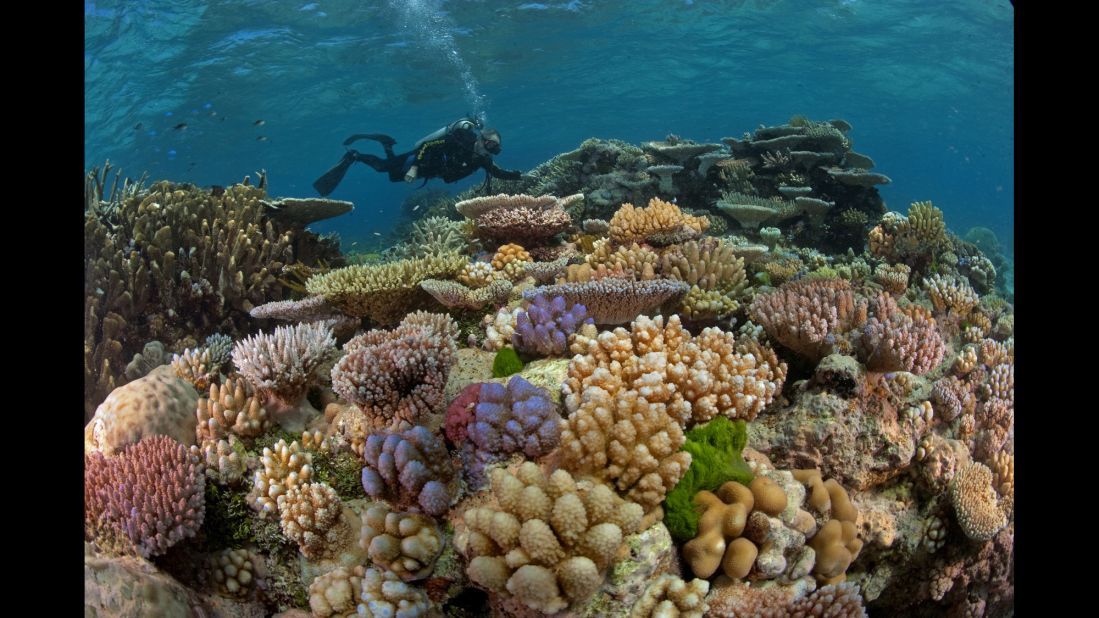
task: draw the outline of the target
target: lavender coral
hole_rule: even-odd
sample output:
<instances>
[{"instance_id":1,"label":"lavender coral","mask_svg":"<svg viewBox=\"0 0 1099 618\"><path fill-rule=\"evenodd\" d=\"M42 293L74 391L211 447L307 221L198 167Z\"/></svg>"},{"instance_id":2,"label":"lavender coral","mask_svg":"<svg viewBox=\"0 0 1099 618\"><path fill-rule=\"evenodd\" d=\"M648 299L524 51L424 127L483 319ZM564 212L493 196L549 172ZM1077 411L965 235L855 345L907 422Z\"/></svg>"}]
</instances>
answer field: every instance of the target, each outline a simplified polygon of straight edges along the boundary
<instances>
[{"instance_id":1,"label":"lavender coral","mask_svg":"<svg viewBox=\"0 0 1099 618\"><path fill-rule=\"evenodd\" d=\"M560 418L547 393L516 374L511 378L506 386L494 383L482 384L480 391L480 400L475 409L475 417L468 429L468 437L480 450L498 455L505 455L521 451L530 459L542 456L557 446L560 435L559 424Z\"/></svg>"},{"instance_id":2,"label":"lavender coral","mask_svg":"<svg viewBox=\"0 0 1099 618\"><path fill-rule=\"evenodd\" d=\"M543 356L560 356L566 353L570 335L576 332L580 325L593 323L584 305L577 303L568 303L564 297L556 296L550 299L543 295L536 295L527 309L518 313L516 319L516 331L512 338L512 343L515 349L521 352Z\"/></svg>"},{"instance_id":3,"label":"lavender coral","mask_svg":"<svg viewBox=\"0 0 1099 618\"><path fill-rule=\"evenodd\" d=\"M417 426L400 434L373 434L368 437L364 449L363 456L367 465L362 470L362 482L365 492L373 497L396 499L401 506L417 504L428 514L438 516L446 512L454 495L453 489L449 487L454 476L454 471L444 444L440 437L421 426Z\"/></svg>"},{"instance_id":4,"label":"lavender coral","mask_svg":"<svg viewBox=\"0 0 1099 618\"><path fill-rule=\"evenodd\" d=\"M189 454L187 447L166 436L151 436L123 449L116 457L108 458L97 452L85 457L85 531L88 538L105 537L128 546L145 558L161 554L181 540L194 536L202 524L205 512L203 466Z\"/></svg>"},{"instance_id":5,"label":"lavender coral","mask_svg":"<svg viewBox=\"0 0 1099 618\"><path fill-rule=\"evenodd\" d=\"M442 411L445 406L443 392L456 351L457 325L448 315L420 312L408 315L394 331L373 330L352 339L344 347L346 354L332 369L332 387L337 394L355 404L366 413L374 426L395 429L412 427L423 414Z\"/></svg>"}]
</instances>

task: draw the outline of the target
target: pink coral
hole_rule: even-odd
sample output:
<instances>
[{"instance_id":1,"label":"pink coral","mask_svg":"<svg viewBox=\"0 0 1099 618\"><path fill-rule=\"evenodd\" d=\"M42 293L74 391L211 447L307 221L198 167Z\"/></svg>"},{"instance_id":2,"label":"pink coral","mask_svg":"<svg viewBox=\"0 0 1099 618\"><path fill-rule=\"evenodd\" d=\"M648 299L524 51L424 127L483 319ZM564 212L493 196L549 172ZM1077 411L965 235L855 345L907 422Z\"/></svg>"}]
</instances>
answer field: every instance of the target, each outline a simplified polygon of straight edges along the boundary
<instances>
[{"instance_id":1,"label":"pink coral","mask_svg":"<svg viewBox=\"0 0 1099 618\"><path fill-rule=\"evenodd\" d=\"M161 554L180 540L194 536L204 520L204 473L202 465L190 456L186 447L167 436L151 436L123 449L116 457L108 458L97 452L85 457L85 531L89 538L106 535L130 544L135 551L145 558Z\"/></svg>"},{"instance_id":2,"label":"pink coral","mask_svg":"<svg viewBox=\"0 0 1099 618\"><path fill-rule=\"evenodd\" d=\"M841 279L804 279L784 284L774 292L756 295L749 309L751 318L763 326L768 335L800 355L817 362L831 352L842 334L864 323L866 319L866 303L858 300L851 289L850 283Z\"/></svg>"},{"instance_id":3,"label":"pink coral","mask_svg":"<svg viewBox=\"0 0 1099 618\"><path fill-rule=\"evenodd\" d=\"M452 445L461 445L467 437L469 423L474 419L474 410L478 403L482 383L474 383L465 387L458 396L447 407L445 426L445 434Z\"/></svg>"},{"instance_id":4,"label":"pink coral","mask_svg":"<svg viewBox=\"0 0 1099 618\"><path fill-rule=\"evenodd\" d=\"M441 411L445 405L443 392L456 351L457 325L447 315L418 312L407 317L392 331L372 330L349 341L344 347L347 353L332 369L333 388L337 394L355 404L366 413L373 425L398 429L410 428L423 414Z\"/></svg>"},{"instance_id":5,"label":"pink coral","mask_svg":"<svg viewBox=\"0 0 1099 618\"><path fill-rule=\"evenodd\" d=\"M945 353L946 345L936 327L936 322L929 312L918 306L899 307L888 293L882 293L874 302L873 310L874 316L867 321L858 335L859 356L872 371L906 371L920 375L927 373L939 365Z\"/></svg>"}]
</instances>

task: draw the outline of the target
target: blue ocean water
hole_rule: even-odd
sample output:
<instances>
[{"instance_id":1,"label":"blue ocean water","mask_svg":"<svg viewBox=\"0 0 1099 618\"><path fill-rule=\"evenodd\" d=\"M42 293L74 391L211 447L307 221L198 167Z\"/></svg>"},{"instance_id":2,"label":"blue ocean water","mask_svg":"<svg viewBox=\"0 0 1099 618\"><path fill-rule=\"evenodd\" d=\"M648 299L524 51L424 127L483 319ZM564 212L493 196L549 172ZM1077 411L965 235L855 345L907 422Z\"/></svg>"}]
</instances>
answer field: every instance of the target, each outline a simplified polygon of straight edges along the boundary
<instances>
[{"instance_id":1,"label":"blue ocean water","mask_svg":"<svg viewBox=\"0 0 1099 618\"><path fill-rule=\"evenodd\" d=\"M85 169L108 160L134 177L147 170L151 178L225 185L266 168L273 196L314 196L311 182L341 157L343 138L353 133L387 132L398 140L397 151L465 113L479 113L502 132L504 151L495 159L501 167L528 169L595 136L637 143L674 134L699 141L714 141L802 115L815 120L842 118L853 124L853 148L872 157L893 182L879 189L889 209L905 212L911 201L931 200L945 212L948 227L961 235L973 225L992 228L1009 255L1014 243L1014 9L1007 0L929 3L918 0L702 0L562 1L392 0L250 1L146 0L85 2ZM355 165L332 197L355 202L354 214L313 226L318 231L338 231L345 245L393 229L403 200L417 188ZM457 191L483 179L478 174L453 186L434 180L427 187ZM365 152L381 149L362 141Z\"/></svg>"}]
</instances>

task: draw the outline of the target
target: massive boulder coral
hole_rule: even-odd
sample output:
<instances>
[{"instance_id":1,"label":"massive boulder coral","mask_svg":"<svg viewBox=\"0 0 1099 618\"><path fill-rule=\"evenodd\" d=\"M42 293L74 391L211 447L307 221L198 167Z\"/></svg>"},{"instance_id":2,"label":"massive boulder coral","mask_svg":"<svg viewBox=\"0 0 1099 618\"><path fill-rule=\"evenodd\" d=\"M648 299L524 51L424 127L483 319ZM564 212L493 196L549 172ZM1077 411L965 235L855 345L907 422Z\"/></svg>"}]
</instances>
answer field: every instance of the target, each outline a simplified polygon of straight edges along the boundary
<instances>
[{"instance_id":1,"label":"massive boulder coral","mask_svg":"<svg viewBox=\"0 0 1099 618\"><path fill-rule=\"evenodd\" d=\"M528 608L551 614L590 597L601 585L605 569L615 558L624 537L636 531L643 515L641 507L618 497L604 484L587 480L577 480L561 469L547 477L535 463L524 462L514 475L503 468L492 472L492 491L496 505L466 509L463 519L466 529L455 542L469 560L467 573L472 581L481 588L519 601Z\"/></svg>"},{"instance_id":2,"label":"massive boulder coral","mask_svg":"<svg viewBox=\"0 0 1099 618\"><path fill-rule=\"evenodd\" d=\"M355 265L312 276L306 282L306 290L310 294L323 296L326 301L347 315L358 317L367 317L378 324L387 325L397 323L408 311L426 307L430 300L428 294L422 290L419 284L426 279L444 279L455 275L466 263L466 258L455 252L378 264Z\"/></svg>"},{"instance_id":3,"label":"massive boulder coral","mask_svg":"<svg viewBox=\"0 0 1099 618\"><path fill-rule=\"evenodd\" d=\"M360 408L374 426L381 428L402 429L410 427L426 414L442 412L445 407L443 392L456 350L457 324L448 315L419 312L408 315L393 331L373 330L351 339L344 347L346 353L332 368L332 387L335 392Z\"/></svg>"},{"instance_id":4,"label":"massive boulder coral","mask_svg":"<svg viewBox=\"0 0 1099 618\"><path fill-rule=\"evenodd\" d=\"M367 438L363 453L366 465L362 470L362 482L364 490L370 497L391 499L399 506L418 505L428 515L439 516L446 512L456 493L454 468L441 438L420 425L399 434L372 434Z\"/></svg>"},{"instance_id":5,"label":"massive boulder coral","mask_svg":"<svg viewBox=\"0 0 1099 618\"><path fill-rule=\"evenodd\" d=\"M194 536L202 524L205 513L203 466L189 454L187 447L166 436L151 436L123 449L117 456L108 458L97 452L85 457L84 488L85 510L85 536L117 551L131 551L146 558L161 554L181 540Z\"/></svg>"},{"instance_id":6,"label":"massive boulder coral","mask_svg":"<svg viewBox=\"0 0 1099 618\"><path fill-rule=\"evenodd\" d=\"M170 366L161 366L143 377L116 389L97 408L89 423L85 427L85 452L99 451L108 454L115 454L124 447L138 442L144 437L156 435L167 435L187 446L195 442L195 410L198 394L188 382L177 377Z\"/></svg>"}]
</instances>

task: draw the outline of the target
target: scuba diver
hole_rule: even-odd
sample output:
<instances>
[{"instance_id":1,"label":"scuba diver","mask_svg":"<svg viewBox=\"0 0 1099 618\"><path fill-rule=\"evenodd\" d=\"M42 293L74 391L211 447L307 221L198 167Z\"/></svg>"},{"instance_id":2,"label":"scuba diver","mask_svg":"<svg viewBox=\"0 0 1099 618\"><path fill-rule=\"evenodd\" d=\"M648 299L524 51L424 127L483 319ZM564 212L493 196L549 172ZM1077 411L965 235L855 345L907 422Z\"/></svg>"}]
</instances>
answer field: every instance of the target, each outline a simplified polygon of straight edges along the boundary
<instances>
[{"instance_id":1,"label":"scuba diver","mask_svg":"<svg viewBox=\"0 0 1099 618\"><path fill-rule=\"evenodd\" d=\"M523 176L521 171L502 169L495 164L491 156L501 152L501 140L499 132L490 128L484 128L479 120L463 118L419 140L408 153L394 154L393 147L397 140L385 134L354 134L342 143L346 148L361 138L381 142L386 155L385 159L349 148L339 163L314 182L313 186L321 196L327 196L336 188L353 162L360 161L380 172L387 172L391 182L412 182L422 178L425 184L430 178L440 178L447 183L456 182L483 168L486 172L484 191L491 191L491 177L515 181Z\"/></svg>"}]
</instances>

